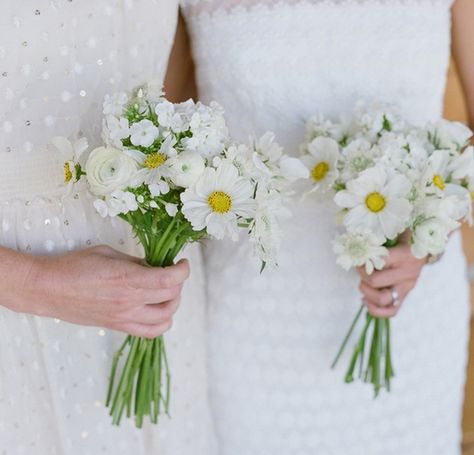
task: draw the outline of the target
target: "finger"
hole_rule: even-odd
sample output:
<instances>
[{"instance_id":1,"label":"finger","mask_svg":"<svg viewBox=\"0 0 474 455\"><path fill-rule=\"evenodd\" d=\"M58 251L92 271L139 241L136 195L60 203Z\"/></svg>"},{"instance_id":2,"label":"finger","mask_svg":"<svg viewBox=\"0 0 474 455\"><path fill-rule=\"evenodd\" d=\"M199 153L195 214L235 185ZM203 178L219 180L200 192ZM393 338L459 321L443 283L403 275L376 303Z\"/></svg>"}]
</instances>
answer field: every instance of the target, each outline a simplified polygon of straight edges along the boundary
<instances>
[{"instance_id":1,"label":"finger","mask_svg":"<svg viewBox=\"0 0 474 455\"><path fill-rule=\"evenodd\" d=\"M169 288L150 289L146 288L132 289L121 299L124 303L134 307L146 304L160 304L174 299L180 297L183 287L183 283Z\"/></svg>"},{"instance_id":2,"label":"finger","mask_svg":"<svg viewBox=\"0 0 474 455\"><path fill-rule=\"evenodd\" d=\"M362 275L361 278L362 281L367 284L371 287L376 289L389 288L407 279L408 271L401 268L394 268L375 272L370 275Z\"/></svg>"},{"instance_id":3,"label":"finger","mask_svg":"<svg viewBox=\"0 0 474 455\"><path fill-rule=\"evenodd\" d=\"M128 255L124 253L118 251L106 245L101 245L90 248L95 253L108 257L112 259L124 260L130 262L138 264L143 264L143 259L135 256Z\"/></svg>"},{"instance_id":4,"label":"finger","mask_svg":"<svg viewBox=\"0 0 474 455\"><path fill-rule=\"evenodd\" d=\"M367 308L368 312L374 317L379 318L391 318L397 314L399 310L399 307L395 307L392 305L388 307L382 307L378 306L373 302L365 298L364 297L363 302Z\"/></svg>"},{"instance_id":5,"label":"finger","mask_svg":"<svg viewBox=\"0 0 474 455\"><path fill-rule=\"evenodd\" d=\"M152 325L141 324L135 323L129 323L117 326L115 329L116 330L126 333L130 335L152 339L156 338L162 335L169 330L172 326L172 319L162 324Z\"/></svg>"},{"instance_id":6,"label":"finger","mask_svg":"<svg viewBox=\"0 0 474 455\"><path fill-rule=\"evenodd\" d=\"M363 282L359 285L360 290L365 298L372 302L376 305L380 307L387 307L393 304L393 300L392 295L389 289L375 289Z\"/></svg>"},{"instance_id":7,"label":"finger","mask_svg":"<svg viewBox=\"0 0 474 455\"><path fill-rule=\"evenodd\" d=\"M180 304L180 298L176 298L165 303L144 305L127 314L126 317L130 319L131 322L142 324L153 325L161 324L173 318Z\"/></svg>"},{"instance_id":8,"label":"finger","mask_svg":"<svg viewBox=\"0 0 474 455\"><path fill-rule=\"evenodd\" d=\"M183 259L174 265L166 267L148 267L142 266L135 269L133 275L129 276L129 281L131 285L138 288L157 289L161 289L172 288L183 283L190 276L190 269L188 260Z\"/></svg>"},{"instance_id":9,"label":"finger","mask_svg":"<svg viewBox=\"0 0 474 455\"><path fill-rule=\"evenodd\" d=\"M391 268L408 261L412 260L413 258L409 245L404 244L395 247L389 248L388 251L389 252L388 256L384 258L385 262L385 269Z\"/></svg>"}]
</instances>

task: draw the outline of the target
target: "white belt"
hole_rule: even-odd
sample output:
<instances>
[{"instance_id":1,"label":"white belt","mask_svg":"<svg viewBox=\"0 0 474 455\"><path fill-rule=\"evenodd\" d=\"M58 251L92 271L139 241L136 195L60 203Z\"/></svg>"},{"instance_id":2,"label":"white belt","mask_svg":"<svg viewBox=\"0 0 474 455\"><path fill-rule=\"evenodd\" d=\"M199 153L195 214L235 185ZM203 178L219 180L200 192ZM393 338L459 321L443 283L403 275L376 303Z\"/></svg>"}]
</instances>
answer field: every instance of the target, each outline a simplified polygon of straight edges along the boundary
<instances>
[{"instance_id":1,"label":"white belt","mask_svg":"<svg viewBox=\"0 0 474 455\"><path fill-rule=\"evenodd\" d=\"M52 198L59 197L65 194L66 189L64 185L64 158L57 152L47 149L43 150L36 150L32 153L16 152L8 152L0 153L0 203L4 203L14 199L31 200L40 197Z\"/></svg>"}]
</instances>

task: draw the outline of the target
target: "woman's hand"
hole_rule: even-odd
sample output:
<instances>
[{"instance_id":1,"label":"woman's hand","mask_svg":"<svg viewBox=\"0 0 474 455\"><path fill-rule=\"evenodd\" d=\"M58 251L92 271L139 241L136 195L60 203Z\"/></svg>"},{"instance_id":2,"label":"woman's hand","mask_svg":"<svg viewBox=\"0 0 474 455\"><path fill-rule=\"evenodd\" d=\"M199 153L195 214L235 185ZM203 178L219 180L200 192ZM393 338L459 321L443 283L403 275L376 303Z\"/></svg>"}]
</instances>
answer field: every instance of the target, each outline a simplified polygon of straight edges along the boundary
<instances>
[{"instance_id":1,"label":"woman's hand","mask_svg":"<svg viewBox=\"0 0 474 455\"><path fill-rule=\"evenodd\" d=\"M363 301L371 315L375 317L390 318L397 314L401 305L409 293L415 286L420 275L422 269L426 262L426 259L417 259L412 255L410 247L407 242L403 242L399 245L389 249L389 255L386 260L386 265L384 269L380 271L376 271L370 275L366 273L365 268L361 267L358 270L361 278L360 289L363 295ZM394 301L394 296L398 297L398 301Z\"/></svg>"},{"instance_id":2,"label":"woman's hand","mask_svg":"<svg viewBox=\"0 0 474 455\"><path fill-rule=\"evenodd\" d=\"M15 311L56 318L78 324L103 327L124 332L133 335L153 338L162 334L171 327L173 316L179 306L182 285L189 275L189 263L184 260L173 266L164 268L146 266L140 259L122 254L104 245L56 257L33 257L2 248L0 252L0 292L1 304Z\"/></svg>"}]
</instances>

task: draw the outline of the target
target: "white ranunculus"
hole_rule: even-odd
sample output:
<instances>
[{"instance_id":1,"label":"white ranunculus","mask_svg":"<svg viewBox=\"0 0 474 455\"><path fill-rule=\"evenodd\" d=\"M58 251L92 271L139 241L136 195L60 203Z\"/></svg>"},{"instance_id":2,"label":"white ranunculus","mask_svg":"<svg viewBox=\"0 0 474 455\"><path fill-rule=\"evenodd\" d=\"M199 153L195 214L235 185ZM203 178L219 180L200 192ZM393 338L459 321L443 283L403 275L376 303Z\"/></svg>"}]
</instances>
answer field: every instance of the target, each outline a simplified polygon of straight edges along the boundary
<instances>
[{"instance_id":1,"label":"white ranunculus","mask_svg":"<svg viewBox=\"0 0 474 455\"><path fill-rule=\"evenodd\" d=\"M413 231L412 236L412 247L411 247L413 255L417 258L423 258L430 254L435 255L441 254L445 250L449 235L450 230L443 221L437 218L431 218L418 225Z\"/></svg>"},{"instance_id":2,"label":"white ranunculus","mask_svg":"<svg viewBox=\"0 0 474 455\"><path fill-rule=\"evenodd\" d=\"M168 165L172 171L172 180L175 185L180 187L187 188L193 185L203 174L205 167L205 163L203 158L199 154L191 152L183 152L169 159Z\"/></svg>"},{"instance_id":3,"label":"white ranunculus","mask_svg":"<svg viewBox=\"0 0 474 455\"><path fill-rule=\"evenodd\" d=\"M118 149L110 147L100 147L93 150L89 156L85 167L87 179L92 193L99 196L106 196L117 190L122 190L126 188L137 172L137 162L131 157Z\"/></svg>"},{"instance_id":4,"label":"white ranunculus","mask_svg":"<svg viewBox=\"0 0 474 455\"><path fill-rule=\"evenodd\" d=\"M150 147L158 137L159 133L159 129L148 119L144 119L136 123L133 123L130 127L130 140L133 145L138 146L146 147Z\"/></svg>"},{"instance_id":5,"label":"white ranunculus","mask_svg":"<svg viewBox=\"0 0 474 455\"><path fill-rule=\"evenodd\" d=\"M465 125L463 123L450 121L442 119L437 122L428 125L428 133L431 141L435 148L440 148L454 150L460 150L468 143L473 134L471 130Z\"/></svg>"}]
</instances>

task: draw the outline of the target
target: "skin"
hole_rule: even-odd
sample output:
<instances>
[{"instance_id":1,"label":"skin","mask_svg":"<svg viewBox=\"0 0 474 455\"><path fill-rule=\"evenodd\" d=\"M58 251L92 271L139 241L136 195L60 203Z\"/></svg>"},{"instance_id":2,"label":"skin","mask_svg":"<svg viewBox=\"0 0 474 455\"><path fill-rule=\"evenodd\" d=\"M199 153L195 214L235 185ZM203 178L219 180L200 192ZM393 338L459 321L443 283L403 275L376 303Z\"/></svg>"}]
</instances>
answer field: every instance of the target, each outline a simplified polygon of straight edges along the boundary
<instances>
[{"instance_id":1,"label":"skin","mask_svg":"<svg viewBox=\"0 0 474 455\"><path fill-rule=\"evenodd\" d=\"M423 268L426 264L426 260L420 260L413 257L410 250L408 234L406 235L397 247L391 248L384 270L374 272L371 276L367 275L363 267L358 270L361 279L360 288L363 300L368 310L373 316L391 318L397 314L407 296L415 286ZM457 0L452 7L453 21L453 53L464 90L471 128L474 128L474 26L474 0ZM165 84L165 88L168 98L176 102L183 101L190 97L196 98L196 87L194 83L194 70L191 55L189 38L183 18L181 17L178 26L175 45L171 54L169 69ZM392 287L398 292L400 299L399 305L394 306L391 291Z\"/></svg>"},{"instance_id":2,"label":"skin","mask_svg":"<svg viewBox=\"0 0 474 455\"><path fill-rule=\"evenodd\" d=\"M179 305L182 286L189 275L189 263L184 260L171 267L163 268L154 268L144 265L141 259L120 253L106 246L99 246L59 256L51 257L37 257L21 253L5 248L0 248L0 294L2 298L1 304L12 311L54 318L82 325L98 326L148 338L155 338L171 328L173 316Z\"/></svg>"},{"instance_id":3,"label":"skin","mask_svg":"<svg viewBox=\"0 0 474 455\"><path fill-rule=\"evenodd\" d=\"M397 314L407 296L415 286L426 261L414 258L410 251L407 235L398 246L390 249L390 254L386 262L385 270L375 272L369 277L361 267L358 271L361 278L360 289L363 296L363 300L369 312L374 316L391 318ZM452 7L453 21L453 54L464 91L469 119L470 127L474 128L474 26L474 2L470 0L457 0ZM400 297L400 305L394 307L390 290L392 288L396 289Z\"/></svg>"}]
</instances>

